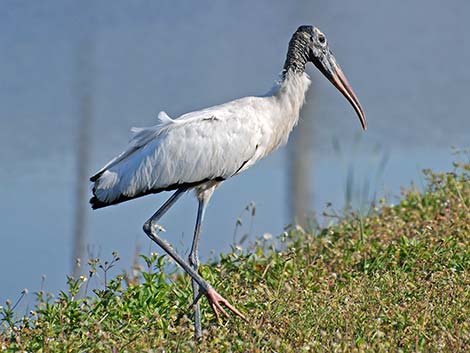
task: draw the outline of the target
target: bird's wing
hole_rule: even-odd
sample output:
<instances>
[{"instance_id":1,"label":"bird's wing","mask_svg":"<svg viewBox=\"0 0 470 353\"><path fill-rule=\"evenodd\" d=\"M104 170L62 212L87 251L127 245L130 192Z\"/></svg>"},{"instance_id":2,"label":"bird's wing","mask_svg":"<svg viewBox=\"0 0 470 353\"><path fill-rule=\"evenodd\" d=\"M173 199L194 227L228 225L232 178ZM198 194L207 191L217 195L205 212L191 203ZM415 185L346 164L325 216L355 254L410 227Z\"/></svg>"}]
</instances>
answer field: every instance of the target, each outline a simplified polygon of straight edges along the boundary
<instances>
[{"instance_id":1,"label":"bird's wing","mask_svg":"<svg viewBox=\"0 0 470 353\"><path fill-rule=\"evenodd\" d=\"M256 115L257 111L247 98L185 115L173 120L166 116L161 124L148 128L135 130L128 149L108 164L91 179L95 181L94 194L97 201L112 204L154 192L173 189L183 185L192 185L214 179L221 180L226 179L237 173L249 163L257 154L258 147L263 135L263 127Z\"/></svg>"},{"instance_id":2,"label":"bird's wing","mask_svg":"<svg viewBox=\"0 0 470 353\"><path fill-rule=\"evenodd\" d=\"M176 122L168 116L166 112L162 111L157 115L157 124L154 126L145 128L133 127L131 129L131 136L128 148L110 161L90 178L90 181L95 182L103 173L105 171L121 161L143 146L148 142L157 136L166 127Z\"/></svg>"}]
</instances>

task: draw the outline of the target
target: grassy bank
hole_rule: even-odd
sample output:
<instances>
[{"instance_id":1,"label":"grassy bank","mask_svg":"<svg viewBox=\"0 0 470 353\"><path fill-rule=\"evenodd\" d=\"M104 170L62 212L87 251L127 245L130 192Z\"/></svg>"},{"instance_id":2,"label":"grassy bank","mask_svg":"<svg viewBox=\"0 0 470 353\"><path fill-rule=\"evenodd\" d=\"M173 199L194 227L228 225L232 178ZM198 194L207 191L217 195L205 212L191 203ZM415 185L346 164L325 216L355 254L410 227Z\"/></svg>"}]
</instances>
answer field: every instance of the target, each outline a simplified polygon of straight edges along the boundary
<instances>
[{"instance_id":1,"label":"grassy bank","mask_svg":"<svg viewBox=\"0 0 470 353\"><path fill-rule=\"evenodd\" d=\"M454 173L436 175L427 171L428 186L424 194L412 189L404 193L401 201L395 206L383 204L376 213L366 217L350 215L336 225L311 232L293 230L283 236L277 251L267 243L261 244L250 255L236 252L223 256L218 264L202 266L203 276L250 319L248 324L234 317L218 324L203 297L204 339L198 343L193 340L190 305L191 287L188 278L177 274L167 276L162 270L167 260L163 257L144 258L149 270L106 280L99 290L92 292L85 288L99 274L103 282L105 269L113 264L93 261L88 280L70 281L69 289L53 298L43 293L37 293L37 305L28 317L18 317L11 303L5 304L0 311L1 326L0 351L57 352L219 352L396 351L451 352L470 351L470 165L460 165ZM80 288L87 293L86 299L76 299Z\"/></svg>"}]
</instances>

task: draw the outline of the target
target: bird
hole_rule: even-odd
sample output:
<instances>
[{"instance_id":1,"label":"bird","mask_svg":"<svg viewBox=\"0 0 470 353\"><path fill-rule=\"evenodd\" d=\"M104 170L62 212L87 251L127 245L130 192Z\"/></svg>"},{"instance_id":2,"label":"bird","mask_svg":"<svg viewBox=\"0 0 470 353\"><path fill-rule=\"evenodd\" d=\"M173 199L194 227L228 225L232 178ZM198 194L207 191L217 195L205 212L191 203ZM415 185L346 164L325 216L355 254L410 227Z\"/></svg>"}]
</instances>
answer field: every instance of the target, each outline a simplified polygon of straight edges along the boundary
<instances>
[{"instance_id":1,"label":"bird","mask_svg":"<svg viewBox=\"0 0 470 353\"><path fill-rule=\"evenodd\" d=\"M200 298L204 295L219 322L221 313L228 318L227 309L245 321L246 317L207 282L198 271L199 265L199 245L206 208L215 190L228 179L243 172L287 142L289 135L297 123L311 80L305 71L307 63L312 63L348 100L357 114L363 129L367 129L366 117L360 102L335 58L324 33L312 25L301 25L294 33L289 42L284 66L273 87L265 94L240 98L218 105L184 114L176 118L172 118L162 110L158 115L156 125L148 127L131 129L132 134L127 149L109 162L91 177L92 187L91 205L94 210L148 195L173 190L171 197L142 225L147 236L162 248L192 278L194 317L194 328L196 337L202 337ZM194 191L198 204L196 221L191 249L187 261L175 251L169 242L159 235L161 228L157 222L187 191Z\"/></svg>"}]
</instances>

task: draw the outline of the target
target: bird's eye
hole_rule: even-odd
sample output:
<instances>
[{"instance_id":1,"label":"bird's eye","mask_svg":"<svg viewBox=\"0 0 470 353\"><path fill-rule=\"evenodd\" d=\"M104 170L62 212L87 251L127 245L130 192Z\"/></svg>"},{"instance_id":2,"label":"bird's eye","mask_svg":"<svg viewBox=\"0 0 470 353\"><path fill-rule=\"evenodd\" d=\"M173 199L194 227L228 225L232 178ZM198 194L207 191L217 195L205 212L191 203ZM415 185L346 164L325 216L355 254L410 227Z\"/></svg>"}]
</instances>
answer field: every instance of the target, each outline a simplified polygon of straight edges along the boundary
<instances>
[{"instance_id":1,"label":"bird's eye","mask_svg":"<svg viewBox=\"0 0 470 353\"><path fill-rule=\"evenodd\" d=\"M319 34L318 39L318 40L321 44L325 44L326 40L325 36L323 34Z\"/></svg>"}]
</instances>

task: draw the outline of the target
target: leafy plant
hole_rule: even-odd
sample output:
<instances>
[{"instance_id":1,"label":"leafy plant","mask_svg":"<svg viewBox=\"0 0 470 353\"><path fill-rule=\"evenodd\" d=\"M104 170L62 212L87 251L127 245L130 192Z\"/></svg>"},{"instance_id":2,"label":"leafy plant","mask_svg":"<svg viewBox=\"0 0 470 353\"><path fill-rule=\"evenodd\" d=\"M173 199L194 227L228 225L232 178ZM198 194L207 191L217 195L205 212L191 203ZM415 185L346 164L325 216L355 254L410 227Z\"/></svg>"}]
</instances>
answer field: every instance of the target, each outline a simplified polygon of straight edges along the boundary
<instances>
[{"instance_id":1,"label":"leafy plant","mask_svg":"<svg viewBox=\"0 0 470 353\"><path fill-rule=\"evenodd\" d=\"M0 350L38 352L233 352L382 351L465 352L470 348L470 164L456 163L454 172L437 174L430 171L425 172L427 186L424 194L413 188L405 192L398 205L383 204L367 215L350 214L333 225L310 232L299 228L290 229L276 240L280 246L262 239L250 252L237 249L221 256L218 262L200 267L202 274L227 298L249 317L249 325L233 317L218 324L203 297L202 302L204 337L201 341L194 341L191 317L191 285L188 277L178 272L168 272L166 257L155 254L141 257L146 268L137 271L138 280L127 281L124 275L108 278L109 269L119 260L115 253L112 261L102 263L99 259L90 260L89 278L68 279L68 288L55 298L36 292L36 304L30 315L17 317L12 301L0 308ZM104 282L101 287L82 297L78 295L97 275L103 276Z\"/></svg>"}]
</instances>

